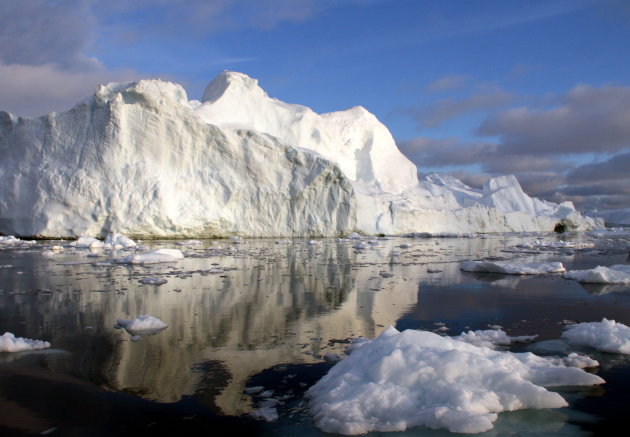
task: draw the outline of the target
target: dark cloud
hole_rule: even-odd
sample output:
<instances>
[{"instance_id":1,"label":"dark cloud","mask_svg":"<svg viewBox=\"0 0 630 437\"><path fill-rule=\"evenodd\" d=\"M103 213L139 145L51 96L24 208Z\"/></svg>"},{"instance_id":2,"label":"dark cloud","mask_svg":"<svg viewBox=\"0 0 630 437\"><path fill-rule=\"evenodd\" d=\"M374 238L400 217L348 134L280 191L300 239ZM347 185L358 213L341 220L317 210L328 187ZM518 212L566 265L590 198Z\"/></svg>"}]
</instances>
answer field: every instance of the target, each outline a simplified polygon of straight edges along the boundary
<instances>
[{"instance_id":1,"label":"dark cloud","mask_svg":"<svg viewBox=\"0 0 630 437\"><path fill-rule=\"evenodd\" d=\"M422 137L417 137L411 140L399 142L398 146L402 152L418 165L431 166L439 166L468 165L477 163L484 157L492 154L496 152L496 145L482 142L476 143L462 143L457 138L437 139L439 140Z\"/></svg>"},{"instance_id":2,"label":"dark cloud","mask_svg":"<svg viewBox=\"0 0 630 437\"><path fill-rule=\"evenodd\" d=\"M427 106L405 108L402 112L408 114L417 122L420 129L435 127L446 121L460 116L466 114L483 110L495 110L504 107L512 101L513 97L512 95L500 89L493 89L477 93L462 99L441 99Z\"/></svg>"},{"instance_id":3,"label":"dark cloud","mask_svg":"<svg viewBox=\"0 0 630 437\"><path fill-rule=\"evenodd\" d=\"M448 91L456 89L462 86L467 79L467 76L463 75L453 74L449 74L433 81L426 85L426 90L433 92L437 92Z\"/></svg>"},{"instance_id":4,"label":"dark cloud","mask_svg":"<svg viewBox=\"0 0 630 437\"><path fill-rule=\"evenodd\" d=\"M599 153L613 153L630 147L630 87L612 86L605 86L598 88L586 85L581 85L572 89L563 97L561 106L546 110L534 110L524 107L509 110L484 122L478 130L478 134L483 135L499 136L502 150L506 153L521 153L555 155L562 154Z\"/></svg>"},{"instance_id":5,"label":"dark cloud","mask_svg":"<svg viewBox=\"0 0 630 437\"><path fill-rule=\"evenodd\" d=\"M93 17L89 13L88 2L80 0L57 1L35 0L3 0L0 4L0 62L6 65L16 64L23 65L39 65L53 63L63 68L82 69L92 69L99 66L97 61L84 55L92 40Z\"/></svg>"},{"instance_id":6,"label":"dark cloud","mask_svg":"<svg viewBox=\"0 0 630 437\"><path fill-rule=\"evenodd\" d=\"M630 153L623 153L612 157L604 162L583 165L569 172L567 179L570 183L598 182L622 179L630 179Z\"/></svg>"}]
</instances>

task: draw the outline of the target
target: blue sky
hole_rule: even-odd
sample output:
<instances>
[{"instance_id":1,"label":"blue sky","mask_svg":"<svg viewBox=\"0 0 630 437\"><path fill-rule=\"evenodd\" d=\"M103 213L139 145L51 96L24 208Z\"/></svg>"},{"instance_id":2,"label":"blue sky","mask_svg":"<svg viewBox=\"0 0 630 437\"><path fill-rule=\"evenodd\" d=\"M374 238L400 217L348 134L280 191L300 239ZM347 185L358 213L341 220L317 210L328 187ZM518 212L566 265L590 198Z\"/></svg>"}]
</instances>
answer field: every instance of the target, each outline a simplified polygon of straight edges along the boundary
<instances>
[{"instance_id":1,"label":"blue sky","mask_svg":"<svg viewBox=\"0 0 630 437\"><path fill-rule=\"evenodd\" d=\"M0 108L20 115L33 116L64 110L91 93L98 83L156 77L181 83L192 99L199 99L207 83L223 69L241 71L257 79L270 96L325 112L363 105L389 127L403 152L418 165L420 175L433 171L450 172L476 187L492 175L514 173L529 194L555 201L572 200L580 209L630 207L630 2L623 0L452 0L432 1L410 0L126 0L107 2L88 0L3 0L0 4Z\"/></svg>"}]
</instances>

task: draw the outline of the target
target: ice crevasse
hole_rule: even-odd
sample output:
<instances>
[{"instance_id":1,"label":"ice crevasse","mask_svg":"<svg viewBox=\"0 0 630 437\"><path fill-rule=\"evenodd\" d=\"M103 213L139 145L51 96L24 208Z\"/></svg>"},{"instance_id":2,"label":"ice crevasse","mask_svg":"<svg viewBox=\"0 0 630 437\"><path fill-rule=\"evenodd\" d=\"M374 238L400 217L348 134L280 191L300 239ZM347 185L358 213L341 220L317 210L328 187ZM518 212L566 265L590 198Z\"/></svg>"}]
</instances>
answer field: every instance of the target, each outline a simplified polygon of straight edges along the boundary
<instances>
[{"instance_id":1,"label":"ice crevasse","mask_svg":"<svg viewBox=\"0 0 630 437\"><path fill-rule=\"evenodd\" d=\"M556 204L528 197L512 175L493 179L476 190L449 176L433 174L419 182L416 167L398 149L388 129L362 106L325 114L269 97L256 80L241 73L224 71L208 85L202 101L189 101L182 86L156 79L100 86L94 94L68 111L30 119L0 111L0 233L23 236L66 237L85 235L100 237L113 232L139 238L164 237L197 238L237 235L250 237L335 236L358 232L366 234L451 233L532 231L551 231L559 221L579 231L603 226L603 221L582 216L570 203Z\"/></svg>"}]
</instances>

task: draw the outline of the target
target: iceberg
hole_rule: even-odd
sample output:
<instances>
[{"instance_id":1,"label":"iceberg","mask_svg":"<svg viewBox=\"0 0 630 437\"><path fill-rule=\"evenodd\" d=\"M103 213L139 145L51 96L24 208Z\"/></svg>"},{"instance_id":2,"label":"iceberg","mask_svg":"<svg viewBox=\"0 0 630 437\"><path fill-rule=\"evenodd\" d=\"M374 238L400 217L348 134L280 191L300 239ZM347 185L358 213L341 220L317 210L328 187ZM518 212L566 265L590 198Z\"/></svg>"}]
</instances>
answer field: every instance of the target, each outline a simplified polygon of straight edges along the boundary
<instances>
[{"instance_id":1,"label":"iceberg","mask_svg":"<svg viewBox=\"0 0 630 437\"><path fill-rule=\"evenodd\" d=\"M420 182L415 165L400 152L389 130L372 114L361 107L323 114L269 97L253 78L241 73L225 71L212 81L205 90L202 101L189 101L182 86L156 79L99 86L95 93L68 111L31 119L0 112L0 234L62 238L83 236L102 239L110 234L141 238L292 237L344 236L355 232L365 235L442 234L464 234L480 232L550 231L559 223L573 230L586 230L603 227L603 220L582 216L568 201L559 205L528 197L512 175L490 179L482 189L474 189L447 175L429 175Z\"/></svg>"},{"instance_id":2,"label":"iceberg","mask_svg":"<svg viewBox=\"0 0 630 437\"><path fill-rule=\"evenodd\" d=\"M529 353L514 353L497 351L484 346L478 346L424 331L407 330L402 332L390 327L374 340L365 340L355 344L349 357L338 363L306 393L316 425L325 432L353 435L375 431L379 432L402 431L411 427L422 426L462 433L478 433L491 430L499 412L532 408L559 408L568 404L559 393L548 391L545 387L573 385L596 385L604 382L601 378L578 368L572 367Z\"/></svg>"}]
</instances>

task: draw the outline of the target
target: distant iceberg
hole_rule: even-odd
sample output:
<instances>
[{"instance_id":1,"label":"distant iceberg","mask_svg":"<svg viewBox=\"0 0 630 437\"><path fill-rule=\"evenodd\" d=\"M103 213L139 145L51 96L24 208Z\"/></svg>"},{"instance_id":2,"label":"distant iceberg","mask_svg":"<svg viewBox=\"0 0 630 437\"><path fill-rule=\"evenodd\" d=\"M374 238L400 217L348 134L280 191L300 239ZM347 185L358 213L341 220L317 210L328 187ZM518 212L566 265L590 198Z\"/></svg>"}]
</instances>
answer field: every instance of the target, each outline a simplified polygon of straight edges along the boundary
<instances>
[{"instance_id":1,"label":"distant iceberg","mask_svg":"<svg viewBox=\"0 0 630 437\"><path fill-rule=\"evenodd\" d=\"M568 201L559 205L528 197L512 175L489 180L482 189L474 189L451 177L431 174L419 182L416 167L398 149L389 130L362 106L325 114L269 97L256 80L241 73L224 71L208 85L202 101L189 101L182 86L156 79L103 85L91 96L68 111L31 119L0 113L0 233L19 236L62 237L90 236L103 238L111 233L138 238L178 237L183 238L225 237L235 235L251 237L296 237L341 236L356 232L366 235L435 234L462 234L480 232L551 231L559 223L573 230L586 230L603 227L603 220L582 216Z\"/></svg>"}]
</instances>

